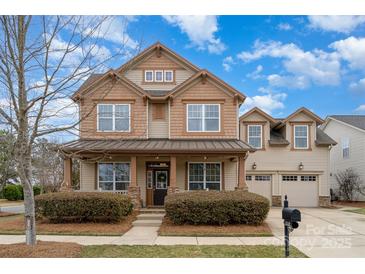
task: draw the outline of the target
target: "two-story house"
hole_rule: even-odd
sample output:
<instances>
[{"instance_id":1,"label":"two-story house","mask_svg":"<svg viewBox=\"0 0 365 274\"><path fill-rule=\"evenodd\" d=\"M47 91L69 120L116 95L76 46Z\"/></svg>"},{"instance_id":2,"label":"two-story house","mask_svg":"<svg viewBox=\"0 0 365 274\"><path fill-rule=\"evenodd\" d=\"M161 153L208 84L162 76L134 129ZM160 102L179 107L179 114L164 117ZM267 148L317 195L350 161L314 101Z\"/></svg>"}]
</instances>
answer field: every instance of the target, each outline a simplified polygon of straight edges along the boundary
<instances>
[{"instance_id":1,"label":"two-story house","mask_svg":"<svg viewBox=\"0 0 365 274\"><path fill-rule=\"evenodd\" d=\"M338 192L338 183L336 178L336 174L345 170L351 168L359 175L363 185L365 188L365 115L331 115L326 118L325 122L322 126L323 131L334 139L339 145L331 150L330 159L330 185L334 192ZM354 198L355 200L364 201L365 199L365 195L361 195L361 193L357 193Z\"/></svg>"},{"instance_id":2,"label":"two-story house","mask_svg":"<svg viewBox=\"0 0 365 274\"><path fill-rule=\"evenodd\" d=\"M71 181L72 158L81 159L80 176L80 191L106 191L129 194L137 206L157 206L163 205L165 195L177 191L208 189L213 190L223 190L246 189L245 160L249 151L254 151L246 142L239 139L239 108L245 99L244 95L208 71L199 68L160 43L156 43L139 54L116 70L111 70L104 74L92 74L73 95L73 100L78 103L80 112L80 138L61 147L65 155L64 184L69 186Z\"/></svg>"},{"instance_id":3,"label":"two-story house","mask_svg":"<svg viewBox=\"0 0 365 274\"><path fill-rule=\"evenodd\" d=\"M285 195L288 195L290 206L306 207L327 206L330 202L329 183L329 166L330 148L337 143L321 130L318 126L323 123L322 119L306 108L301 108L285 118L281 119L272 117L258 108L254 108L240 117L240 139L256 149L255 153L249 155L246 162L246 180L249 190L267 197L274 206L280 206Z\"/></svg>"}]
</instances>

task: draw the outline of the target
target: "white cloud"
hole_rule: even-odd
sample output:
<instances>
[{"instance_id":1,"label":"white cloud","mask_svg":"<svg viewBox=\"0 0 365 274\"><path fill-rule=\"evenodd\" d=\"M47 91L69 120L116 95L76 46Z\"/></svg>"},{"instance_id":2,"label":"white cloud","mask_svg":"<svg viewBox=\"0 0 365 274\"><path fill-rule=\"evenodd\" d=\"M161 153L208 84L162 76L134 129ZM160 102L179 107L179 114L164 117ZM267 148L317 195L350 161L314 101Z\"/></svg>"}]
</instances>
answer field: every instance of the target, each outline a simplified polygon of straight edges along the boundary
<instances>
[{"instance_id":1,"label":"white cloud","mask_svg":"<svg viewBox=\"0 0 365 274\"><path fill-rule=\"evenodd\" d=\"M298 89L307 89L310 84L307 77L303 76L281 76L277 74L272 74L267 77L267 79L269 82L270 86L277 87L282 87Z\"/></svg>"},{"instance_id":2,"label":"white cloud","mask_svg":"<svg viewBox=\"0 0 365 274\"><path fill-rule=\"evenodd\" d=\"M292 43L288 44L283 44L280 42L275 41L263 42L257 40L254 44L252 52L244 51L240 53L237 57L245 62L249 62L266 57L278 58L283 59L283 64L288 73L292 74L293 76L306 78L306 81L321 85L331 85L331 86L339 84L340 80L340 63L338 55L336 52L330 53L320 50L304 51L296 45Z\"/></svg>"},{"instance_id":3,"label":"white cloud","mask_svg":"<svg viewBox=\"0 0 365 274\"><path fill-rule=\"evenodd\" d=\"M262 65L258 65L254 71L245 75L247 76L245 77L256 80L257 79L259 79L263 77L261 74L261 73L263 70L264 69Z\"/></svg>"},{"instance_id":4,"label":"white cloud","mask_svg":"<svg viewBox=\"0 0 365 274\"><path fill-rule=\"evenodd\" d=\"M364 104L362 105L360 105L357 109L356 107L355 112L365 112L365 104Z\"/></svg>"},{"instance_id":5,"label":"white cloud","mask_svg":"<svg viewBox=\"0 0 365 274\"><path fill-rule=\"evenodd\" d=\"M292 29L292 26L290 24L286 23L279 23L277 27L279 30L288 31Z\"/></svg>"},{"instance_id":6,"label":"white cloud","mask_svg":"<svg viewBox=\"0 0 365 274\"><path fill-rule=\"evenodd\" d=\"M350 90L354 91L363 92L365 93L365 78L361 79L357 82L351 82L349 86Z\"/></svg>"},{"instance_id":7,"label":"white cloud","mask_svg":"<svg viewBox=\"0 0 365 274\"><path fill-rule=\"evenodd\" d=\"M232 65L234 65L236 63L233 58L232 56L228 56L223 59L222 67L223 65L224 70L228 72L232 70Z\"/></svg>"},{"instance_id":8,"label":"white cloud","mask_svg":"<svg viewBox=\"0 0 365 274\"><path fill-rule=\"evenodd\" d=\"M365 70L365 38L356 38L352 36L346 39L337 41L329 45L330 48L337 50L338 53L342 59L346 60L349 64L350 68L355 69L360 69Z\"/></svg>"},{"instance_id":9,"label":"white cloud","mask_svg":"<svg viewBox=\"0 0 365 274\"><path fill-rule=\"evenodd\" d=\"M268 91L262 88L261 92L265 92L268 94L262 95L258 95L251 97L247 97L243 105L242 112L243 113L253 108L254 107L258 107L266 112L270 114L274 111L277 110L282 109L285 107L283 101L286 99L287 95L286 93L277 93L275 94Z\"/></svg>"},{"instance_id":10,"label":"white cloud","mask_svg":"<svg viewBox=\"0 0 365 274\"><path fill-rule=\"evenodd\" d=\"M348 33L354 30L358 26L364 23L365 23L365 16L336 16L330 15L332 16L309 16L308 18L310 25L308 25L312 28L319 29L326 31L332 31L344 33Z\"/></svg>"},{"instance_id":11,"label":"white cloud","mask_svg":"<svg viewBox=\"0 0 365 274\"><path fill-rule=\"evenodd\" d=\"M218 30L218 25L217 16L209 16L197 15L185 16L180 15L176 16L163 16L164 19L170 24L174 26L178 26L182 32L187 34L192 45L197 47L200 50L207 50L211 53L218 54L222 53L226 48L224 44L221 39L216 37L216 33Z\"/></svg>"}]
</instances>

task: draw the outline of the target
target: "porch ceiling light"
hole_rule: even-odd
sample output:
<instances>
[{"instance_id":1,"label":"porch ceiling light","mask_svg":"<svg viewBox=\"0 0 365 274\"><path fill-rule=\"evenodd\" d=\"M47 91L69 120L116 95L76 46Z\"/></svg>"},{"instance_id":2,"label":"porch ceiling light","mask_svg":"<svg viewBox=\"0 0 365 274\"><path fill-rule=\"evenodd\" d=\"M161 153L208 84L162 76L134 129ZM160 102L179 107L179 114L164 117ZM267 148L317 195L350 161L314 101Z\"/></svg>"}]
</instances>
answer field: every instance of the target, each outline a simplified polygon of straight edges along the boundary
<instances>
[{"instance_id":1,"label":"porch ceiling light","mask_svg":"<svg viewBox=\"0 0 365 274\"><path fill-rule=\"evenodd\" d=\"M302 162L301 161L298 167L299 167L299 170L303 170L304 166Z\"/></svg>"},{"instance_id":2,"label":"porch ceiling light","mask_svg":"<svg viewBox=\"0 0 365 274\"><path fill-rule=\"evenodd\" d=\"M159 156L156 156L155 159L158 160L159 158Z\"/></svg>"},{"instance_id":3,"label":"porch ceiling light","mask_svg":"<svg viewBox=\"0 0 365 274\"><path fill-rule=\"evenodd\" d=\"M256 170L257 166L255 161L252 166L252 169Z\"/></svg>"}]
</instances>

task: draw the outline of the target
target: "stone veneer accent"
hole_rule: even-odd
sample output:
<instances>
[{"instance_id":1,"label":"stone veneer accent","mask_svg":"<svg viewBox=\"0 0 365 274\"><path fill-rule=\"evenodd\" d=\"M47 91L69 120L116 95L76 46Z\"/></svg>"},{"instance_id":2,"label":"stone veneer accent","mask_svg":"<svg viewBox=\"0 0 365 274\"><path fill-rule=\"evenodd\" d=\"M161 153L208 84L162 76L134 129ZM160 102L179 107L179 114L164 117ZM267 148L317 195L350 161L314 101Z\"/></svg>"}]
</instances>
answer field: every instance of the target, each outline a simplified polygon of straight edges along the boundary
<instances>
[{"instance_id":1,"label":"stone veneer accent","mask_svg":"<svg viewBox=\"0 0 365 274\"><path fill-rule=\"evenodd\" d=\"M129 186L128 189L128 195L131 199L134 207L134 210L139 209L140 209L142 205L141 200L141 194L140 187L138 186Z\"/></svg>"},{"instance_id":2,"label":"stone veneer accent","mask_svg":"<svg viewBox=\"0 0 365 274\"><path fill-rule=\"evenodd\" d=\"M179 187L168 186L167 193L167 195L174 193L180 192L179 191Z\"/></svg>"},{"instance_id":3,"label":"stone veneer accent","mask_svg":"<svg viewBox=\"0 0 365 274\"><path fill-rule=\"evenodd\" d=\"M330 196L319 196L319 206L322 207L329 207L331 204Z\"/></svg>"},{"instance_id":4,"label":"stone veneer accent","mask_svg":"<svg viewBox=\"0 0 365 274\"><path fill-rule=\"evenodd\" d=\"M272 206L279 207L283 206L282 205L282 199L281 195L272 195Z\"/></svg>"}]
</instances>

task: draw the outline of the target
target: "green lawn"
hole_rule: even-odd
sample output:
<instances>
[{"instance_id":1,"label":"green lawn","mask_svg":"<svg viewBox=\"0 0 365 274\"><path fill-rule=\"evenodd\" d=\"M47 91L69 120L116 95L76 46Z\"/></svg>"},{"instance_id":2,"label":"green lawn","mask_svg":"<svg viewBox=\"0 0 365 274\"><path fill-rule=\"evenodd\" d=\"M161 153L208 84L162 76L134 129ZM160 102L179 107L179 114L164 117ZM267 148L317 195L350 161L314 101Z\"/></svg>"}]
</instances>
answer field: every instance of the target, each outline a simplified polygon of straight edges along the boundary
<instances>
[{"instance_id":1,"label":"green lawn","mask_svg":"<svg viewBox=\"0 0 365 274\"><path fill-rule=\"evenodd\" d=\"M91 258L95 257L110 258L282 258L284 255L284 247L282 246L259 245L253 246L230 246L226 245L204 246L179 245L173 246L125 246L103 245L101 246L84 246L81 252L81 257ZM300 252L299 250L292 246L290 250L292 258L306 258L306 255Z\"/></svg>"},{"instance_id":2,"label":"green lawn","mask_svg":"<svg viewBox=\"0 0 365 274\"><path fill-rule=\"evenodd\" d=\"M365 215L365 208L359 208L359 209L345 210L349 212L361 214Z\"/></svg>"}]
</instances>

